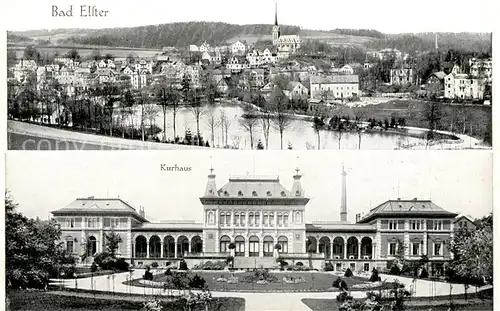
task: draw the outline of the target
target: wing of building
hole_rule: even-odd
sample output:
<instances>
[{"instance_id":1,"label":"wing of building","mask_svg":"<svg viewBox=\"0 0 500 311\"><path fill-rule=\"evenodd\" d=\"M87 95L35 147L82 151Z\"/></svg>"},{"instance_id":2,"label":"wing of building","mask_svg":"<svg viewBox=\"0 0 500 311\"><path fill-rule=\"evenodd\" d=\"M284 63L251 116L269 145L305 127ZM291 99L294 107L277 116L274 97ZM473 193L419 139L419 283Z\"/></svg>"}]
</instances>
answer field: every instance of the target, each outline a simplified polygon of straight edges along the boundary
<instances>
[{"instance_id":1,"label":"wing of building","mask_svg":"<svg viewBox=\"0 0 500 311\"><path fill-rule=\"evenodd\" d=\"M233 176L221 187L217 187L213 170L209 173L204 195L199 198L203 222L181 221L149 222L143 208L136 209L122 199L79 198L64 207L52 212L55 219L60 225L66 249L78 258L86 251L91 255L80 264L91 264L93 255L105 250L107 232L113 231L122 237L118 253L136 266L157 262L161 267L184 260L191 266L207 260L223 260L230 254L235 256L234 267L241 269L250 269L262 266L268 268L276 266L276 257L281 255L289 264L310 263L319 270L326 262L331 262L336 270L348 268L367 271L374 267L385 268L387 262L394 259L399 247L404 247L405 257L409 260L419 260L424 254L428 257L433 270L437 273L443 269L443 264L452 258L447 246L457 227L474 227L471 219L445 210L429 200L389 200L373 208L364 216L357 214L355 223L347 222L346 172L342 172L342 198L339 206L324 206L340 210L340 221L323 221L305 222L309 200L301 183L301 175L298 169L292 176L293 183L291 189L284 188L278 176ZM232 242L235 247L233 251L229 246Z\"/></svg>"}]
</instances>

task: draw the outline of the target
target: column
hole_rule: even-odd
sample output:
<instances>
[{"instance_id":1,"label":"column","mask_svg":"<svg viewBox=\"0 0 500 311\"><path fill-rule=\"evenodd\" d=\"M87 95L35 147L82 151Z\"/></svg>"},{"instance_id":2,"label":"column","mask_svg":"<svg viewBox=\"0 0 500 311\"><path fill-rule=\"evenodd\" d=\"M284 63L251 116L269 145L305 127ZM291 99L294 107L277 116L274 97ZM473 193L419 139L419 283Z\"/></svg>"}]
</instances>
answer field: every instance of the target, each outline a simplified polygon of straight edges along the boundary
<instances>
[{"instance_id":1,"label":"column","mask_svg":"<svg viewBox=\"0 0 500 311\"><path fill-rule=\"evenodd\" d=\"M162 238L161 242L160 257L160 258L164 258L164 242Z\"/></svg>"},{"instance_id":2,"label":"column","mask_svg":"<svg viewBox=\"0 0 500 311\"><path fill-rule=\"evenodd\" d=\"M231 219L230 226L234 227L234 218L235 220L234 215L234 210L232 210L231 213Z\"/></svg>"},{"instance_id":3,"label":"column","mask_svg":"<svg viewBox=\"0 0 500 311\"><path fill-rule=\"evenodd\" d=\"M362 250L362 246L361 241L359 241L358 246L358 259L362 259L361 250Z\"/></svg>"},{"instance_id":4,"label":"column","mask_svg":"<svg viewBox=\"0 0 500 311\"><path fill-rule=\"evenodd\" d=\"M316 243L316 253L319 253L319 240L317 240Z\"/></svg>"},{"instance_id":5,"label":"column","mask_svg":"<svg viewBox=\"0 0 500 311\"><path fill-rule=\"evenodd\" d=\"M332 238L331 242L332 241L330 244L330 256L329 258L333 259L334 257L334 253L333 251L334 247L334 243Z\"/></svg>"},{"instance_id":6,"label":"column","mask_svg":"<svg viewBox=\"0 0 500 311\"><path fill-rule=\"evenodd\" d=\"M423 242L423 250L422 254L428 256L428 245L427 236L427 232L424 233Z\"/></svg>"},{"instance_id":7,"label":"column","mask_svg":"<svg viewBox=\"0 0 500 311\"><path fill-rule=\"evenodd\" d=\"M191 243L192 242L188 241L188 254L192 253L191 252Z\"/></svg>"},{"instance_id":8,"label":"column","mask_svg":"<svg viewBox=\"0 0 500 311\"><path fill-rule=\"evenodd\" d=\"M149 238L147 241L146 256L146 258L150 258L150 254L149 243Z\"/></svg>"},{"instance_id":9,"label":"column","mask_svg":"<svg viewBox=\"0 0 500 311\"><path fill-rule=\"evenodd\" d=\"M372 243L372 259L376 259L376 255L375 257L376 251L376 244L374 243Z\"/></svg>"},{"instance_id":10,"label":"column","mask_svg":"<svg viewBox=\"0 0 500 311\"><path fill-rule=\"evenodd\" d=\"M177 258L178 256L178 247L177 240L175 240L174 243L175 243L174 252L174 258Z\"/></svg>"},{"instance_id":11,"label":"column","mask_svg":"<svg viewBox=\"0 0 500 311\"><path fill-rule=\"evenodd\" d=\"M344 259L347 259L347 249L348 245L346 241L344 244L344 254L343 252L344 256Z\"/></svg>"}]
</instances>

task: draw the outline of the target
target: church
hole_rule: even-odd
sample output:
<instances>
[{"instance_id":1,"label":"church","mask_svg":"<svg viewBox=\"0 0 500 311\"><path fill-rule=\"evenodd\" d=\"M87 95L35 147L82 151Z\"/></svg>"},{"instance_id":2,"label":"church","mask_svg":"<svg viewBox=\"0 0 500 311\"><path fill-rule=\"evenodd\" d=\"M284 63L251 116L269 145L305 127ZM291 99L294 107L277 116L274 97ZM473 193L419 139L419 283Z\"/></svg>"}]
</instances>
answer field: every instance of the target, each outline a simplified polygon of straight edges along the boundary
<instances>
[{"instance_id":1,"label":"church","mask_svg":"<svg viewBox=\"0 0 500 311\"><path fill-rule=\"evenodd\" d=\"M272 34L273 46L277 49L279 58L283 58L285 54L286 55L297 53L300 49L302 41L298 35L281 35L280 27L278 23L277 4L275 4L275 22L272 30Z\"/></svg>"},{"instance_id":2,"label":"church","mask_svg":"<svg viewBox=\"0 0 500 311\"><path fill-rule=\"evenodd\" d=\"M272 268L277 266L276 259L278 255L291 265L302 263L321 269L328 261L337 270L349 268L356 271L368 271L375 267L384 269L388 261L394 259L400 247L404 247L404 256L409 260L419 260L423 254L428 257L433 271L442 271L444 265L452 256L447 246L457 227L474 226L471 220L445 210L429 200L399 198L383 202L362 215L357 214L355 224L347 221L347 206L346 171L342 169L341 180L342 184L339 220L312 222L305 222L309 199L301 182L301 174L299 168L292 174L293 184L290 190L281 185L279 176L231 176L223 187L216 186L214 169L210 169L203 194L199 199L203 222L187 221L172 221L152 222L147 219L144 208L136 209L121 198L78 198L66 206L51 212L63 231L61 237L67 251L79 258L86 251L90 256L79 264L87 265L92 262L92 256L105 250L105 233L112 231L120 235L122 241L117 252L135 267L155 262L160 266L174 265L185 259L189 268L204 261L224 260L230 254L234 255L234 268L239 269Z\"/></svg>"}]
</instances>

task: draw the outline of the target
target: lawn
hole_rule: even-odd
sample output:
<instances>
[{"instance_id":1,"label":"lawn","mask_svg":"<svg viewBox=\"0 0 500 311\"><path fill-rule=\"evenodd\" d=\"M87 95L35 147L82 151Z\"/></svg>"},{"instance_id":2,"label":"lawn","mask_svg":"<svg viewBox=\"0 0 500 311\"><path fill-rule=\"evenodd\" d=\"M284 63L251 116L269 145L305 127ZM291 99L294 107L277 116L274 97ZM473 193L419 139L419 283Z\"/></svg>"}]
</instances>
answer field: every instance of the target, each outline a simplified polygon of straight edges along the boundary
<instances>
[{"instance_id":1,"label":"lawn","mask_svg":"<svg viewBox=\"0 0 500 311\"><path fill-rule=\"evenodd\" d=\"M448 311L450 307L449 301L442 300L434 301L415 300L413 301L409 301L405 303L407 311L425 310L426 311L430 310L435 311ZM336 299L302 299L302 302L312 310L315 311L321 311L330 310L328 311L338 310L341 304ZM482 311L493 310L493 300L488 300L480 301L472 300L468 302L462 301L454 301L455 310L469 310ZM391 310L386 307L386 310Z\"/></svg>"},{"instance_id":2,"label":"lawn","mask_svg":"<svg viewBox=\"0 0 500 311\"><path fill-rule=\"evenodd\" d=\"M88 294L81 294L76 292L71 295L60 295L56 293L48 291L30 291L12 290L7 292L7 296L10 301L10 310L23 310L30 311L34 310L41 311L88 311L95 310L108 311L131 310L142 310L144 298L135 296L131 297L114 297L111 295L98 295L94 297L88 297ZM241 311L245 310L245 301L241 298L215 298L209 306L209 310L230 311ZM166 301L161 304L164 306L164 311L175 311L184 309L184 304L177 302L172 302ZM206 310L201 306L192 309L192 311L197 311Z\"/></svg>"},{"instance_id":3,"label":"lawn","mask_svg":"<svg viewBox=\"0 0 500 311\"><path fill-rule=\"evenodd\" d=\"M265 292L273 292L316 291L339 291L339 289L332 287L332 283L339 277L331 274L318 272L296 272L276 273L270 272L272 280L267 284L259 284L247 281L244 278L253 276L255 272L239 272L233 273L225 271L195 271L190 274L197 274L205 279L206 284L211 291L229 291L250 292L254 291ZM365 284L371 283L367 279L356 277L347 278L341 277L347 284L349 289L353 291L365 289L359 288L353 288L352 285ZM217 279L222 277L226 279L232 275L238 279L237 283L218 282ZM161 283L166 280L165 274L159 274L154 276L154 281ZM289 279L300 280L300 282L293 284L287 283L282 279L286 276ZM386 283L386 287L391 283Z\"/></svg>"}]
</instances>

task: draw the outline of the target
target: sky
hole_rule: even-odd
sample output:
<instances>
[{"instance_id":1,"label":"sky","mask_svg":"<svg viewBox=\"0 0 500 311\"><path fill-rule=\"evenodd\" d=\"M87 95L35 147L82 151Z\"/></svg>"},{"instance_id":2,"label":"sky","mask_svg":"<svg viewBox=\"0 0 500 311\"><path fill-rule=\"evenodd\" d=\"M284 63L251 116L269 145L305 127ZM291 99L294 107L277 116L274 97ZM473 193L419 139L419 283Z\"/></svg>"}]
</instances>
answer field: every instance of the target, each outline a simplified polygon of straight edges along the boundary
<instances>
[{"instance_id":1,"label":"sky","mask_svg":"<svg viewBox=\"0 0 500 311\"><path fill-rule=\"evenodd\" d=\"M490 152L458 151L443 152L423 151L355 151L351 152L305 151L266 152L222 151L173 151L164 152L150 151L108 152L104 151L66 152L8 152L6 159L6 186L17 203L19 211L28 216L46 219L51 211L61 208L78 198L93 196L104 198L119 197L136 207L144 206L147 218L152 221L171 220L187 220L202 221L202 206L199 199L204 193L210 166L215 169L217 188L221 188L233 175L268 176L279 175L281 183L290 191L292 185L294 170L299 166L306 195L310 200L306 207L306 221L340 220L341 163L344 162L347 172L347 197L348 219L354 223L355 213L368 213L370 209L389 199L410 199L414 198L429 199L448 211L467 214L477 219L492 212L492 157ZM168 166L191 167L189 172L166 172L160 170L161 164Z\"/></svg>"},{"instance_id":2,"label":"sky","mask_svg":"<svg viewBox=\"0 0 500 311\"><path fill-rule=\"evenodd\" d=\"M274 0L254 0L250 1L234 0L186 0L182 1L164 0L144 0L140 1L124 0L102 0L93 2L80 2L73 0L27 0L23 1L5 0L0 5L4 14L3 22L8 30L51 29L60 28L94 28L127 27L175 22L198 21L218 21L236 24L272 24L274 20ZM473 2L464 0L421 0L417 1L383 0L374 1L370 0L336 1L328 0L278 0L279 24L296 25L306 29L328 30L338 28L355 28L374 29L387 33L418 32L492 32L495 18L494 0L478 0ZM109 10L108 17L79 17L79 6L94 3L99 10ZM52 4L66 10L73 4L74 17L52 17Z\"/></svg>"}]
</instances>

